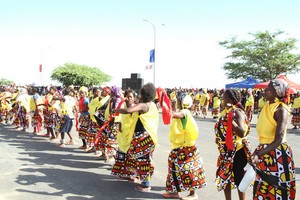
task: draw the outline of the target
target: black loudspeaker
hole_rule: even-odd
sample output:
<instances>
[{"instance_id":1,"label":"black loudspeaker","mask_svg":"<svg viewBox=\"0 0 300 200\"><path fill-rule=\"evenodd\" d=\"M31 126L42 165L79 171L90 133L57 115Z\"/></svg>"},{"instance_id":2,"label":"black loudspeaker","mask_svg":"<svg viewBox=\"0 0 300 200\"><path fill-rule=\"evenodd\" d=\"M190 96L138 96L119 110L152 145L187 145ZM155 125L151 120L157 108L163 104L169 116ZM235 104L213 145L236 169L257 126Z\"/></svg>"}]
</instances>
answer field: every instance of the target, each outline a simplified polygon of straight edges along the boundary
<instances>
[{"instance_id":1,"label":"black loudspeaker","mask_svg":"<svg viewBox=\"0 0 300 200\"><path fill-rule=\"evenodd\" d=\"M130 88L135 91L139 91L144 83L144 81L141 77L140 79L140 74L134 73L136 74L131 74L131 78L123 78L122 81L122 90L126 90L126 89Z\"/></svg>"}]
</instances>

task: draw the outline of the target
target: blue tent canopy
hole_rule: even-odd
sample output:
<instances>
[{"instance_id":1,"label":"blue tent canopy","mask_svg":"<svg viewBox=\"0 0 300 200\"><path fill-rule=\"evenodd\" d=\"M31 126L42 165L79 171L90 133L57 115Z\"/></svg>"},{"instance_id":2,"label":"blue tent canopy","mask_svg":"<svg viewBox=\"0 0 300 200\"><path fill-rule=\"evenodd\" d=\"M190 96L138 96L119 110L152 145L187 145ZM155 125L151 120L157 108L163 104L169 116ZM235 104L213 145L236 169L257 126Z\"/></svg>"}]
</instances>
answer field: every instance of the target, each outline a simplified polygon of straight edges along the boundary
<instances>
[{"instance_id":1,"label":"blue tent canopy","mask_svg":"<svg viewBox=\"0 0 300 200\"><path fill-rule=\"evenodd\" d=\"M251 77L246 78L248 79L242 81L228 84L225 85L226 89L233 88L254 88L254 85L258 83L259 83L259 82Z\"/></svg>"}]
</instances>

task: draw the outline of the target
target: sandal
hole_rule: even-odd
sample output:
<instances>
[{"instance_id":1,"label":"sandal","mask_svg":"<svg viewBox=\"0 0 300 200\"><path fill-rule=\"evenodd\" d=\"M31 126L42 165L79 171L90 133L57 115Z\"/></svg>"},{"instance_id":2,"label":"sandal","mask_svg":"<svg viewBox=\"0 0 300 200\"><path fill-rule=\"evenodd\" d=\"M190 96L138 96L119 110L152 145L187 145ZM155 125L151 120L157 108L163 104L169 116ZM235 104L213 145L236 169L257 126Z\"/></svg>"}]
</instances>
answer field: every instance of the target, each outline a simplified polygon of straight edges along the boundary
<instances>
[{"instance_id":1,"label":"sandal","mask_svg":"<svg viewBox=\"0 0 300 200\"><path fill-rule=\"evenodd\" d=\"M99 160L105 160L106 159L106 155L104 154L103 154L97 158L101 159Z\"/></svg>"},{"instance_id":2,"label":"sandal","mask_svg":"<svg viewBox=\"0 0 300 200\"><path fill-rule=\"evenodd\" d=\"M144 192L150 192L151 191L151 187L150 186L146 187L138 186L136 188L135 186L135 191Z\"/></svg>"},{"instance_id":3,"label":"sandal","mask_svg":"<svg viewBox=\"0 0 300 200\"><path fill-rule=\"evenodd\" d=\"M74 145L76 143L74 141L70 141L65 144L67 145Z\"/></svg>"},{"instance_id":4,"label":"sandal","mask_svg":"<svg viewBox=\"0 0 300 200\"><path fill-rule=\"evenodd\" d=\"M62 143L57 146L61 147L65 147L65 145L66 144Z\"/></svg>"},{"instance_id":5,"label":"sandal","mask_svg":"<svg viewBox=\"0 0 300 200\"><path fill-rule=\"evenodd\" d=\"M199 195L195 194L191 196L189 195L185 197L182 197L181 200L198 200L198 196Z\"/></svg>"},{"instance_id":6,"label":"sandal","mask_svg":"<svg viewBox=\"0 0 300 200\"><path fill-rule=\"evenodd\" d=\"M164 192L166 193L164 193L161 195L165 198L172 199L179 199L180 197L178 193Z\"/></svg>"},{"instance_id":7,"label":"sandal","mask_svg":"<svg viewBox=\"0 0 300 200\"><path fill-rule=\"evenodd\" d=\"M120 177L120 179L130 181L128 182L133 182L134 183L138 182L138 178L130 177Z\"/></svg>"}]
</instances>

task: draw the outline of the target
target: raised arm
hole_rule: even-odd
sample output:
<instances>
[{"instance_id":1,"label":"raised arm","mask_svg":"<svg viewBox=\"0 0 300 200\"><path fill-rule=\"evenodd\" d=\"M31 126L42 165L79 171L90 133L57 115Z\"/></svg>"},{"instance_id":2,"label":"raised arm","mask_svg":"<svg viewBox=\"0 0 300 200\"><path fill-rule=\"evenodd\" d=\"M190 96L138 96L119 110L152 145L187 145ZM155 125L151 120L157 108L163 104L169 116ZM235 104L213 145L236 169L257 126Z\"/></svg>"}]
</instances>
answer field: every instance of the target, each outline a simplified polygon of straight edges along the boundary
<instances>
[{"instance_id":1,"label":"raised arm","mask_svg":"<svg viewBox=\"0 0 300 200\"><path fill-rule=\"evenodd\" d=\"M139 103L129 108L119 109L113 109L112 111L117 113L126 114L130 114L136 112L144 113L148 112L148 108L147 103Z\"/></svg>"}]
</instances>

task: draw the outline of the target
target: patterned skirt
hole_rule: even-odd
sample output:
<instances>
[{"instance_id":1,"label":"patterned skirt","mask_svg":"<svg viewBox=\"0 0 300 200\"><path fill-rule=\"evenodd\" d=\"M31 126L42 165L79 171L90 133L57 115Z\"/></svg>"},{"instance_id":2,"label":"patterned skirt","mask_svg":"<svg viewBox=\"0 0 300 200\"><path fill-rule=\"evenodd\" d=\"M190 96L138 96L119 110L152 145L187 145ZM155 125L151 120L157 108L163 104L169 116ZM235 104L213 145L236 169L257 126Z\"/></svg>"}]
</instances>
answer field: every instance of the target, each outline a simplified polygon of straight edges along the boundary
<instances>
[{"instance_id":1,"label":"patterned skirt","mask_svg":"<svg viewBox=\"0 0 300 200\"><path fill-rule=\"evenodd\" d=\"M291 120L292 125L296 126L300 126L300 108L296 108L295 110L294 108L292 114L293 116Z\"/></svg>"},{"instance_id":2,"label":"patterned skirt","mask_svg":"<svg viewBox=\"0 0 300 200\"><path fill-rule=\"evenodd\" d=\"M133 137L133 139L131 142L130 147L126 154L122 152L118 151L116 157L116 161L112 169L112 174L124 177L129 177L134 174L143 182L149 182L154 171L154 165L152 157L153 152L155 148L155 145L150 135L146 132L136 132Z\"/></svg>"},{"instance_id":3,"label":"patterned skirt","mask_svg":"<svg viewBox=\"0 0 300 200\"><path fill-rule=\"evenodd\" d=\"M225 143L220 145L219 150L220 154L217 161L217 165L216 178L215 182L217 186L217 190L220 191L225 190L225 189L229 183L231 189L234 189L238 187L245 173L244 168L246 165L248 160L250 160L251 150L250 143L247 139L243 139L243 148L242 148L237 151L235 150L236 148L236 142L235 145L235 149L233 150L227 150L226 145Z\"/></svg>"},{"instance_id":4,"label":"patterned skirt","mask_svg":"<svg viewBox=\"0 0 300 200\"><path fill-rule=\"evenodd\" d=\"M208 109L208 105L204 105L206 106L201 106L201 109L202 113L207 113Z\"/></svg>"},{"instance_id":5,"label":"patterned skirt","mask_svg":"<svg viewBox=\"0 0 300 200\"><path fill-rule=\"evenodd\" d=\"M189 191L205 187L206 186L206 182L204 170L202 164L203 164L202 159L198 150L195 145L190 147L183 147L172 150L169 155L168 160L168 173L166 183L166 190L169 192L178 192Z\"/></svg>"},{"instance_id":6,"label":"patterned skirt","mask_svg":"<svg viewBox=\"0 0 300 200\"><path fill-rule=\"evenodd\" d=\"M89 127L86 135L87 145L91 147L95 146L94 145L95 138L100 128L100 126L96 123L91 120L90 119Z\"/></svg>"},{"instance_id":7,"label":"patterned skirt","mask_svg":"<svg viewBox=\"0 0 300 200\"><path fill-rule=\"evenodd\" d=\"M260 157L259 163L257 167L264 172L278 177L280 185L286 188L288 190L281 190L271 185L264 181L257 175L253 191L253 200L271 199L290 200L294 200L296 196L296 192L295 171L294 162L291 147L286 143L282 143L275 149L271 151L271 152ZM257 150L265 149L268 146L265 144L257 146Z\"/></svg>"},{"instance_id":8,"label":"patterned skirt","mask_svg":"<svg viewBox=\"0 0 300 200\"><path fill-rule=\"evenodd\" d=\"M58 128L58 127L60 124L59 119L60 121L60 119L58 115L55 111L49 111L45 109L44 109L43 113L44 119L44 128Z\"/></svg>"},{"instance_id":9,"label":"patterned skirt","mask_svg":"<svg viewBox=\"0 0 300 200\"><path fill-rule=\"evenodd\" d=\"M0 109L0 120L8 120L8 118L9 108L8 108L4 106L3 105Z\"/></svg>"},{"instance_id":10,"label":"patterned skirt","mask_svg":"<svg viewBox=\"0 0 300 200\"><path fill-rule=\"evenodd\" d=\"M32 117L31 124L32 127L40 129L41 125L42 127L42 122L43 120L41 114L43 113L39 112L34 112Z\"/></svg>"},{"instance_id":11,"label":"patterned skirt","mask_svg":"<svg viewBox=\"0 0 300 200\"><path fill-rule=\"evenodd\" d=\"M12 121L12 125L20 126L18 125L20 125L20 121L18 120L16 121L17 116L19 111L19 107L16 103L10 111L9 111L8 115L8 119Z\"/></svg>"},{"instance_id":12,"label":"patterned skirt","mask_svg":"<svg viewBox=\"0 0 300 200\"><path fill-rule=\"evenodd\" d=\"M199 100L196 100L194 103L194 110L198 112L200 111L200 104Z\"/></svg>"},{"instance_id":13,"label":"patterned skirt","mask_svg":"<svg viewBox=\"0 0 300 200\"><path fill-rule=\"evenodd\" d=\"M96 149L98 152L98 150L104 153L105 153L106 156L114 156L118 148L117 139L117 134L119 131L119 123L113 123L110 125L105 129L103 131L100 136L97 144L95 144Z\"/></svg>"},{"instance_id":14,"label":"patterned skirt","mask_svg":"<svg viewBox=\"0 0 300 200\"><path fill-rule=\"evenodd\" d=\"M16 117L13 123L14 125L23 127L24 128L28 128L29 126L29 114L25 108L26 107L21 106L16 115Z\"/></svg>"},{"instance_id":15,"label":"patterned skirt","mask_svg":"<svg viewBox=\"0 0 300 200\"><path fill-rule=\"evenodd\" d=\"M219 110L221 109L218 108L213 108L212 111L212 115L214 115L214 116L219 114Z\"/></svg>"},{"instance_id":16,"label":"patterned skirt","mask_svg":"<svg viewBox=\"0 0 300 200\"><path fill-rule=\"evenodd\" d=\"M90 115L88 114L84 115L81 115L79 118L79 128L78 133L79 135L79 139L87 139L87 133L89 128L90 122Z\"/></svg>"}]
</instances>

